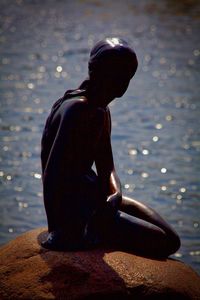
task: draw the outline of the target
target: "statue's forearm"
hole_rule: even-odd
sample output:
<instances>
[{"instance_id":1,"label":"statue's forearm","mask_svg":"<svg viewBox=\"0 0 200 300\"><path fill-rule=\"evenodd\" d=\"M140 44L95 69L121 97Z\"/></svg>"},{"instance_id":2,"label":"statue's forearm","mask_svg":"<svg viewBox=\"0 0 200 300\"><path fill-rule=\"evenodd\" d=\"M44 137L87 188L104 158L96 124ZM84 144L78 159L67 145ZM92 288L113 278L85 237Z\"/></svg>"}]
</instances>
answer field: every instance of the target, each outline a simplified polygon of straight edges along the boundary
<instances>
[{"instance_id":1,"label":"statue's forearm","mask_svg":"<svg viewBox=\"0 0 200 300\"><path fill-rule=\"evenodd\" d=\"M109 194L117 194L115 193L121 194L121 184L118 176L116 172L114 171L116 170L113 170L110 175L109 184Z\"/></svg>"}]
</instances>

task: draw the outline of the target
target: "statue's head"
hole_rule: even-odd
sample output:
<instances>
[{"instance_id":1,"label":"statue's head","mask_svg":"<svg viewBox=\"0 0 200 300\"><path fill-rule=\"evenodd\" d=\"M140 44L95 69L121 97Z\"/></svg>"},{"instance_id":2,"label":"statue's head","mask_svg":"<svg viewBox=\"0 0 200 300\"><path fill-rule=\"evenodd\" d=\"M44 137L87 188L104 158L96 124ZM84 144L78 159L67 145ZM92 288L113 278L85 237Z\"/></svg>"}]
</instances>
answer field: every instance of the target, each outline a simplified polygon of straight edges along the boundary
<instances>
[{"instance_id":1,"label":"statue's head","mask_svg":"<svg viewBox=\"0 0 200 300\"><path fill-rule=\"evenodd\" d=\"M107 38L103 40L98 42L92 49L90 54L89 67L89 72L90 80L95 83L98 83L101 89L105 89L112 99L116 97L121 97L125 92L129 84L130 80L134 75L137 69L138 64L136 55L134 51L127 42L121 39L112 37L114 38Z\"/></svg>"}]
</instances>

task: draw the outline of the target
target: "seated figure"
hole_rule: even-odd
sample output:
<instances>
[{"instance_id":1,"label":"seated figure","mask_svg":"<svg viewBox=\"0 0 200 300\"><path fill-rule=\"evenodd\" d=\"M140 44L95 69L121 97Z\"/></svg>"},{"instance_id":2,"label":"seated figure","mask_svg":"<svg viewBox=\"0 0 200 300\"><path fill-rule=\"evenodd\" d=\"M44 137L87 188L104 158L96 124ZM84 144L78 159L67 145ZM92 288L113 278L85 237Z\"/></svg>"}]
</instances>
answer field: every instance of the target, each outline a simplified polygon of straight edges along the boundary
<instances>
[{"instance_id":1,"label":"seated figure","mask_svg":"<svg viewBox=\"0 0 200 300\"><path fill-rule=\"evenodd\" d=\"M87 249L101 244L105 244L124 249L131 250L139 254L157 257L166 257L180 249L180 240L177 234L157 212L138 201L122 195L120 181L116 173L113 159L111 143L111 118L108 104L115 98L123 95L136 71L138 63L135 52L124 40L117 38L108 38L97 43L91 51L89 63L89 76L76 90L68 90L53 106L45 126L42 139L42 149L41 153L44 202L47 216L49 233L47 239L42 243L43 247L53 250L68 250ZM95 162L96 172L91 168Z\"/></svg>"}]
</instances>

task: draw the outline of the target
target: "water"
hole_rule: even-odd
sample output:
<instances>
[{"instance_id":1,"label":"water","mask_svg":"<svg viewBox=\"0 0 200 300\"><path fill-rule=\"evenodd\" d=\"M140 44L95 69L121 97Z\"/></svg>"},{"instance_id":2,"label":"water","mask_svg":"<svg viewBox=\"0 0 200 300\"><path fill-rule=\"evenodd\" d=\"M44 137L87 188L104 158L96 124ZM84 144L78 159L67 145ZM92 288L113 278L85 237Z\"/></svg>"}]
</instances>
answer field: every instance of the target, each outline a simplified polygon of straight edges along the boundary
<instances>
[{"instance_id":1,"label":"water","mask_svg":"<svg viewBox=\"0 0 200 300\"><path fill-rule=\"evenodd\" d=\"M199 176L200 172L200 106L199 99L200 89L199 82L200 40L199 36L200 8L198 1L97 1L57 1L21 0L11 1L1 0L0 9L1 18L0 41L1 50L0 131L1 141L0 164L1 199L0 222L1 229L0 238L1 245L29 229L46 225L46 219L43 205L41 179L40 156L40 139L45 120L54 101L63 94L66 89L77 87L87 75L87 62L90 49L96 41L106 36L115 35L129 40L135 48L139 61L139 68L126 94L111 105L113 125L112 139L116 168L121 179L124 193L142 201L151 206L164 216L176 229L182 239L182 247L174 257L179 258L200 273L200 206L199 202L200 194Z\"/></svg>"}]
</instances>

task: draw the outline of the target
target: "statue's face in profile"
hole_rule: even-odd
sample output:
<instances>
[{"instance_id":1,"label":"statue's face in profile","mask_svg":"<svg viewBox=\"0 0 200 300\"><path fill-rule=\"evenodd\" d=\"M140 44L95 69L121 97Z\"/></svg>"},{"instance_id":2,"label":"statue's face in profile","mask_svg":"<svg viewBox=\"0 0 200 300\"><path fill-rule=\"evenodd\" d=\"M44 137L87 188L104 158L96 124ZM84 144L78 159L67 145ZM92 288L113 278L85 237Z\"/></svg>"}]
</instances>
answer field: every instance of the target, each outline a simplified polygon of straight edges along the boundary
<instances>
[{"instance_id":1,"label":"statue's face in profile","mask_svg":"<svg viewBox=\"0 0 200 300\"><path fill-rule=\"evenodd\" d=\"M130 79L130 78L126 72L119 72L115 73L105 73L103 78L102 79L103 83L103 87L105 91L111 100L112 99L122 97L123 95L126 91L129 85Z\"/></svg>"}]
</instances>

